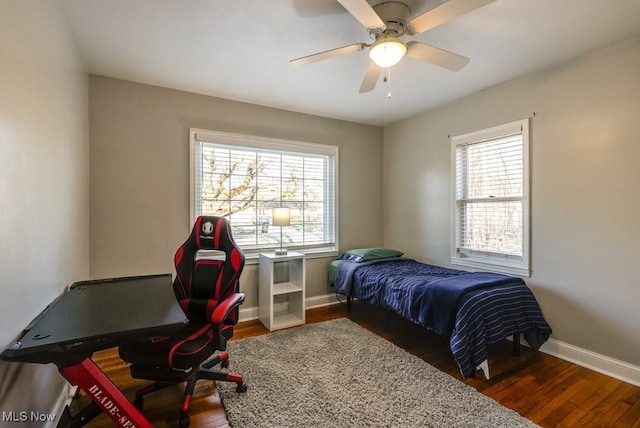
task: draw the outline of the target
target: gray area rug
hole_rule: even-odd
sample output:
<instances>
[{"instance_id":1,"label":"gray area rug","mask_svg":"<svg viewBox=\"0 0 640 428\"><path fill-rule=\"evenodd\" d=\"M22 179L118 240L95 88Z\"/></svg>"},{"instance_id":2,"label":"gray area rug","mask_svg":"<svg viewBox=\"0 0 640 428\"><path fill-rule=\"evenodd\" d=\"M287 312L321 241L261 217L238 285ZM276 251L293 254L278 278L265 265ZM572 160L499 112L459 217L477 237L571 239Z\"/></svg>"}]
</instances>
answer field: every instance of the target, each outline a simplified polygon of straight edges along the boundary
<instances>
[{"instance_id":1,"label":"gray area rug","mask_svg":"<svg viewBox=\"0 0 640 428\"><path fill-rule=\"evenodd\" d=\"M531 427L536 425L463 383L345 318L279 331L263 336L231 341L228 345L230 356L230 370L244 375L249 389L245 394L235 393L235 384L217 384L230 425L237 428L252 427L403 427Z\"/></svg>"}]
</instances>

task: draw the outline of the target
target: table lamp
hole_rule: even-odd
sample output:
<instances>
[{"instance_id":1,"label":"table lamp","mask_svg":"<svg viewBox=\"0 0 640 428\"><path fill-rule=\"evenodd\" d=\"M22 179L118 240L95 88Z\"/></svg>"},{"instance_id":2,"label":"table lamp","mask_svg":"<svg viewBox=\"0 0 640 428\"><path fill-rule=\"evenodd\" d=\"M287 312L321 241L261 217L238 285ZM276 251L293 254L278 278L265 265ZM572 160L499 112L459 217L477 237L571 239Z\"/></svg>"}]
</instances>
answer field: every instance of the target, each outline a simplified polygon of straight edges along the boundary
<instances>
[{"instance_id":1,"label":"table lamp","mask_svg":"<svg viewBox=\"0 0 640 428\"><path fill-rule=\"evenodd\" d=\"M280 244L280 249L275 251L276 255L287 255L287 250L282 247L283 240L283 236L282 227L290 225L290 208L280 207L278 208L273 208L272 213L272 224L275 226L280 226L281 231Z\"/></svg>"}]
</instances>

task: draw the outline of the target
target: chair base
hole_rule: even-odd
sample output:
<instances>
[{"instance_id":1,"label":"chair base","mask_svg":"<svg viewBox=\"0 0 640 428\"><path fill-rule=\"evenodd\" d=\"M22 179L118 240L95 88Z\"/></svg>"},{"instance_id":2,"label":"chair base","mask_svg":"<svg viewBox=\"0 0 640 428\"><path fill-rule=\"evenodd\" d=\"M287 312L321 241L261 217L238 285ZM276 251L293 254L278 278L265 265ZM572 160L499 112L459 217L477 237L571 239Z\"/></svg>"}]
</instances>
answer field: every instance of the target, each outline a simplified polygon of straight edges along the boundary
<instances>
[{"instance_id":1,"label":"chair base","mask_svg":"<svg viewBox=\"0 0 640 428\"><path fill-rule=\"evenodd\" d=\"M189 426L190 420L188 411L193 394L197 381L204 380L232 382L236 383L236 392L242 393L247 391L247 386L242 375L214 370L212 368L219 364L223 368L227 368L229 365L228 359L230 355L226 352L222 352L214 357L206 361L196 369L186 371L174 370L170 371L164 370L160 376L158 372L153 378L158 379L153 383L148 385L136 391L134 405L141 411L144 404L144 396L149 393L169 387L186 380L186 384L183 401L180 411L180 426L185 427ZM134 368L132 365L132 373L141 374L144 372L148 374L148 370L140 369L134 372ZM150 377L142 377L147 379Z\"/></svg>"}]
</instances>

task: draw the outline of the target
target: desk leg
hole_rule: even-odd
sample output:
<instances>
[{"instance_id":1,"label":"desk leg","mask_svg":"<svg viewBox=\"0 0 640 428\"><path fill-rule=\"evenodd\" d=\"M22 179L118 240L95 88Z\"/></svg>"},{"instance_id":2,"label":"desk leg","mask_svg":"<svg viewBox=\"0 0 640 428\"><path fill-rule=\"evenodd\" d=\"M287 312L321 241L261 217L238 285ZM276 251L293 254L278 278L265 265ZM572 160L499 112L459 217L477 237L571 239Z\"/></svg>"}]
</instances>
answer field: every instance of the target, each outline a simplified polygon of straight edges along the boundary
<instances>
[{"instance_id":1,"label":"desk leg","mask_svg":"<svg viewBox=\"0 0 640 428\"><path fill-rule=\"evenodd\" d=\"M98 367L89 357L79 364L67 367L60 368L60 372L64 378L73 385L77 385L88 394L109 418L113 420L118 427L129 428L151 428L152 426L144 416L135 407L113 383Z\"/></svg>"}]
</instances>

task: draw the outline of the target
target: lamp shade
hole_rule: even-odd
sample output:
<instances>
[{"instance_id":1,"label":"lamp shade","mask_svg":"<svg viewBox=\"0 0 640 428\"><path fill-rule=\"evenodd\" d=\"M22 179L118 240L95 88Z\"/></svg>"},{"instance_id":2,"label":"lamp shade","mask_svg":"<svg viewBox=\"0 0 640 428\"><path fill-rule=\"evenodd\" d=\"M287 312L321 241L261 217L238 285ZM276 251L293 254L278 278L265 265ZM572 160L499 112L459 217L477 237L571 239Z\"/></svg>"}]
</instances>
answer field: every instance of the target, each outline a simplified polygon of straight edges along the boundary
<instances>
[{"instance_id":1,"label":"lamp shade","mask_svg":"<svg viewBox=\"0 0 640 428\"><path fill-rule=\"evenodd\" d=\"M376 64L381 67L390 67L398 63L407 52L407 47L404 41L398 38L380 38L369 48L369 58Z\"/></svg>"},{"instance_id":2,"label":"lamp shade","mask_svg":"<svg viewBox=\"0 0 640 428\"><path fill-rule=\"evenodd\" d=\"M278 207L280 208L272 208L272 224L275 226L290 226L290 208Z\"/></svg>"}]
</instances>

